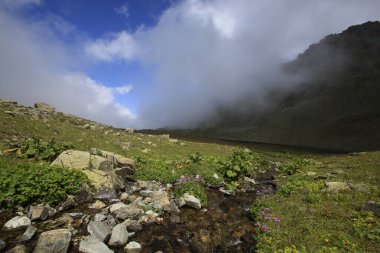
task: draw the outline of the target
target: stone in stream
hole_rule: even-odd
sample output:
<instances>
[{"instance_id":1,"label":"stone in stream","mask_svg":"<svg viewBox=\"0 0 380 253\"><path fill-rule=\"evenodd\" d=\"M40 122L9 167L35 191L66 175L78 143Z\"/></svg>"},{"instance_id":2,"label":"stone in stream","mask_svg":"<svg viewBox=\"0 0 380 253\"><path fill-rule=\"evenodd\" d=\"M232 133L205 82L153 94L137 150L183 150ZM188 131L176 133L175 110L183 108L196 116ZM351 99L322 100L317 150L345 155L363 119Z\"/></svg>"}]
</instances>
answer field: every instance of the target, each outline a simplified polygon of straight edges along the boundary
<instances>
[{"instance_id":1,"label":"stone in stream","mask_svg":"<svg viewBox=\"0 0 380 253\"><path fill-rule=\"evenodd\" d=\"M33 253L66 253L68 250L70 244L71 238L71 234L70 230L66 229L58 229L54 230L48 231L42 233L39 238L37 244L37 245Z\"/></svg>"},{"instance_id":2,"label":"stone in stream","mask_svg":"<svg viewBox=\"0 0 380 253\"><path fill-rule=\"evenodd\" d=\"M6 230L10 230L17 229L30 226L31 224L31 222L29 218L25 216L17 216L5 223L4 228Z\"/></svg>"},{"instance_id":3,"label":"stone in stream","mask_svg":"<svg viewBox=\"0 0 380 253\"><path fill-rule=\"evenodd\" d=\"M87 228L88 232L95 238L103 242L107 242L111 235L111 231L109 227L106 223L97 221L90 221Z\"/></svg>"},{"instance_id":4,"label":"stone in stream","mask_svg":"<svg viewBox=\"0 0 380 253\"><path fill-rule=\"evenodd\" d=\"M26 242L31 240L37 231L37 228L33 226L29 226L23 234L19 237L19 241L22 242Z\"/></svg>"},{"instance_id":5,"label":"stone in stream","mask_svg":"<svg viewBox=\"0 0 380 253\"><path fill-rule=\"evenodd\" d=\"M94 203L89 205L88 208L93 209L101 209L107 206L106 205L106 204L99 200L96 200Z\"/></svg>"},{"instance_id":6,"label":"stone in stream","mask_svg":"<svg viewBox=\"0 0 380 253\"><path fill-rule=\"evenodd\" d=\"M201 208L201 204L199 199L198 199L194 196L187 193L186 192L183 196L183 198L185 201L187 206L191 207L195 209L200 210Z\"/></svg>"},{"instance_id":7,"label":"stone in stream","mask_svg":"<svg viewBox=\"0 0 380 253\"><path fill-rule=\"evenodd\" d=\"M128 235L127 226L124 224L118 224L113 228L111 237L108 244L111 246L118 247L124 246L127 243L128 239Z\"/></svg>"},{"instance_id":8,"label":"stone in stream","mask_svg":"<svg viewBox=\"0 0 380 253\"><path fill-rule=\"evenodd\" d=\"M80 243L79 247L79 251L85 253L112 253L115 251L110 250L107 246L107 245L103 243L103 242L91 236L85 236Z\"/></svg>"},{"instance_id":9,"label":"stone in stream","mask_svg":"<svg viewBox=\"0 0 380 253\"><path fill-rule=\"evenodd\" d=\"M6 252L7 253L27 253L29 252L25 246L23 245L19 245Z\"/></svg>"},{"instance_id":10,"label":"stone in stream","mask_svg":"<svg viewBox=\"0 0 380 253\"><path fill-rule=\"evenodd\" d=\"M141 244L138 243L134 241L133 241L129 243L128 243L124 249L124 252L129 253L140 253L142 251L142 247Z\"/></svg>"}]
</instances>

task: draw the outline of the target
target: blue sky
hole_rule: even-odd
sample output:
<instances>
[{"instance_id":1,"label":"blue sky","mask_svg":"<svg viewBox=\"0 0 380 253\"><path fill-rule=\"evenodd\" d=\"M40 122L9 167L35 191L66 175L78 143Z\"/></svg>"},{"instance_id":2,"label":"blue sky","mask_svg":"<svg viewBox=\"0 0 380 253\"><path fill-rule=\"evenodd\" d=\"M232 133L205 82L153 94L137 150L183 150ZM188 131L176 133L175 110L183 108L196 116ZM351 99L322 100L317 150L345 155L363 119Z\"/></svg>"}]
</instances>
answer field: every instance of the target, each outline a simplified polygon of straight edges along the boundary
<instances>
[{"instance_id":1,"label":"blue sky","mask_svg":"<svg viewBox=\"0 0 380 253\"><path fill-rule=\"evenodd\" d=\"M229 108L237 111L251 110L241 103L243 98L252 100L250 105L264 106L272 103L267 91L280 85L283 89L293 86L278 69L279 64L292 60L312 43L316 43L326 35L343 31L349 26L380 18L380 0L322 0L316 1L294 0L81 0L0 0L0 97L13 100L29 106L38 101L47 102L55 106L58 110L119 127L151 128L166 127L194 127L214 118L220 108Z\"/></svg>"}]
</instances>

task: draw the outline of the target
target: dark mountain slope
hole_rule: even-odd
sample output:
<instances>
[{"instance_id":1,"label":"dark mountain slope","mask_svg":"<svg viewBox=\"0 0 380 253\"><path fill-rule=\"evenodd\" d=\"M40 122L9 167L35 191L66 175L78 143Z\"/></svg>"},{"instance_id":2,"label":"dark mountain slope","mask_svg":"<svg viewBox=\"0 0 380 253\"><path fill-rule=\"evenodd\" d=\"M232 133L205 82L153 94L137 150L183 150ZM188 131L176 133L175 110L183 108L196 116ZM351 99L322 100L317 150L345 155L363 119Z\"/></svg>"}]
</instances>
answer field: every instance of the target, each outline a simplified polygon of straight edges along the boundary
<instances>
[{"instance_id":1,"label":"dark mountain slope","mask_svg":"<svg viewBox=\"0 0 380 253\"><path fill-rule=\"evenodd\" d=\"M301 82L293 86L294 88L286 93L274 90L273 93L280 102L274 107L259 116L255 114L236 115L226 116L225 119L240 118L239 125L230 121L227 127L225 122L208 129L199 130L201 134L211 137L236 140L302 146L352 151L380 149L380 22L368 22L362 25L352 26L340 34L329 35L316 44L311 45L306 51L298 56L296 60L285 65L284 70L287 74L301 77Z\"/></svg>"}]
</instances>

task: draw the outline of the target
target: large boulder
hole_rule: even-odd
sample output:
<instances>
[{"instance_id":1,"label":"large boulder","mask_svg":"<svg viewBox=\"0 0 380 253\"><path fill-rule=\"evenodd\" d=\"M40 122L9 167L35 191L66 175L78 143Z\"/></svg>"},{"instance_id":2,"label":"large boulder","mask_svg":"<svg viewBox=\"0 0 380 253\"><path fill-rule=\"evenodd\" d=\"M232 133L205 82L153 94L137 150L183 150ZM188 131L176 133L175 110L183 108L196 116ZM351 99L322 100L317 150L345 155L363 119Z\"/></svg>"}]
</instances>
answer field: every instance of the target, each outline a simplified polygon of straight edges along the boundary
<instances>
[{"instance_id":1,"label":"large boulder","mask_svg":"<svg viewBox=\"0 0 380 253\"><path fill-rule=\"evenodd\" d=\"M112 246L117 247L121 247L125 245L127 243L128 239L128 235L127 226L124 224L118 224L113 228L111 237L109 241L109 245Z\"/></svg>"},{"instance_id":2,"label":"large boulder","mask_svg":"<svg viewBox=\"0 0 380 253\"><path fill-rule=\"evenodd\" d=\"M54 112L55 110L56 109L52 106L46 103L42 102L38 102L34 104L34 107L41 110L49 112Z\"/></svg>"},{"instance_id":3,"label":"large boulder","mask_svg":"<svg viewBox=\"0 0 380 253\"><path fill-rule=\"evenodd\" d=\"M71 234L70 230L66 229L55 229L57 230L47 231L42 233L39 238L34 253L66 253L68 250L70 244L71 238Z\"/></svg>"},{"instance_id":4,"label":"large boulder","mask_svg":"<svg viewBox=\"0 0 380 253\"><path fill-rule=\"evenodd\" d=\"M107 242L109 239L112 233L109 227L106 223L98 221L90 221L87 228L88 231L91 235L92 236L103 242Z\"/></svg>"},{"instance_id":5,"label":"large boulder","mask_svg":"<svg viewBox=\"0 0 380 253\"><path fill-rule=\"evenodd\" d=\"M91 181L95 188L99 189L103 188L124 189L127 180L134 180L135 168L135 164L133 160L114 153L93 148L90 152L74 150L68 150L63 152L53 161L51 165L55 166L79 169L85 173Z\"/></svg>"},{"instance_id":6,"label":"large boulder","mask_svg":"<svg viewBox=\"0 0 380 253\"><path fill-rule=\"evenodd\" d=\"M17 216L13 218L5 223L4 228L6 230L12 230L27 227L31 225L31 222L29 218L25 216Z\"/></svg>"}]
</instances>

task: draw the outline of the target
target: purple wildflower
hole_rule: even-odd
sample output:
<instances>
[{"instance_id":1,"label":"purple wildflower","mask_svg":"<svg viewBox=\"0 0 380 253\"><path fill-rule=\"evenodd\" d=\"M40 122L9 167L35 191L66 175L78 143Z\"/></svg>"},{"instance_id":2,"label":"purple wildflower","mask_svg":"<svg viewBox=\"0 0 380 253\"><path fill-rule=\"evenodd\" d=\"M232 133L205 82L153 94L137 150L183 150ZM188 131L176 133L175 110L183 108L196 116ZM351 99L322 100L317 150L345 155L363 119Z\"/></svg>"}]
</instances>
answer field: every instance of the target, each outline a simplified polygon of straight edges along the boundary
<instances>
[{"instance_id":1,"label":"purple wildflower","mask_svg":"<svg viewBox=\"0 0 380 253\"><path fill-rule=\"evenodd\" d=\"M266 225L262 225L261 227L261 231L265 233L268 232L268 227Z\"/></svg>"},{"instance_id":2,"label":"purple wildflower","mask_svg":"<svg viewBox=\"0 0 380 253\"><path fill-rule=\"evenodd\" d=\"M281 219L277 217L275 217L274 216L273 221L278 223L281 222Z\"/></svg>"}]
</instances>

